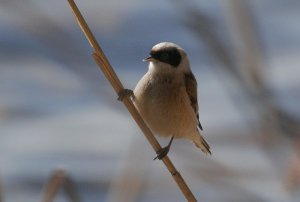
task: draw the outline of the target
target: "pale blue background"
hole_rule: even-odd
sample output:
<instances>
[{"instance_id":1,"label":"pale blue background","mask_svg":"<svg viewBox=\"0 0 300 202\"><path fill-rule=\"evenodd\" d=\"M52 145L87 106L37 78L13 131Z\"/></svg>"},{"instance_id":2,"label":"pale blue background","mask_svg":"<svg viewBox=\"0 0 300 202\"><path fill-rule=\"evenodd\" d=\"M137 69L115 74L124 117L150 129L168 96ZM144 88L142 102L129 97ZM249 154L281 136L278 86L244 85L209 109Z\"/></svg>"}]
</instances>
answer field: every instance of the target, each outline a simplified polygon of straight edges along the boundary
<instances>
[{"instance_id":1,"label":"pale blue background","mask_svg":"<svg viewBox=\"0 0 300 202\"><path fill-rule=\"evenodd\" d=\"M57 168L65 169L76 183L83 201L114 201L110 197L117 196L112 183L124 178L126 183L124 189L136 183L139 188L130 200L139 201L183 201L183 197L161 162L152 160L155 154L122 104L116 100L116 96L91 57L92 50L77 25L66 1L12 0L0 0L0 180L5 201L20 202L40 201L43 186L53 170ZM186 141L175 141L170 153L170 157L200 201L219 202L263 202L296 201L299 196L299 186L294 193L285 191L285 175L289 159L294 156L293 139L283 136L273 146L267 147L262 143L258 130L257 115L252 105L244 101L242 90L229 74L220 68L203 40L183 23L189 16L173 1L139 1L135 0L83 1L77 0L79 7L125 87L132 88L147 69L147 64L142 62L153 45L162 41L170 41L180 44L188 53L193 70L198 80L200 114L205 136L212 147L213 157L206 157L190 143ZM248 2L256 21L264 54L263 59L265 82L276 98L276 102L281 108L299 118L300 114L299 102L300 98L300 2L296 0L256 0ZM188 1L212 20L217 34L230 49L231 40L225 1ZM61 193L56 201L67 201ZM159 139L165 145L168 141Z\"/></svg>"}]
</instances>

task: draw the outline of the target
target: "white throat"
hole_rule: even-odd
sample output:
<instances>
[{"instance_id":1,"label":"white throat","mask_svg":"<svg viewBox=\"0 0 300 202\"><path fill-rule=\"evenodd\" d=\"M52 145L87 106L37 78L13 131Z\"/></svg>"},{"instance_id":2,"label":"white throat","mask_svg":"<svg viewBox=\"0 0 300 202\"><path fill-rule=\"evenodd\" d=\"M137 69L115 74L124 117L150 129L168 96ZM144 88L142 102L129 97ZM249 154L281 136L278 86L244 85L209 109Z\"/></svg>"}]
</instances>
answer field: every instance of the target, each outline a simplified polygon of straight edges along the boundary
<instances>
[{"instance_id":1,"label":"white throat","mask_svg":"<svg viewBox=\"0 0 300 202\"><path fill-rule=\"evenodd\" d=\"M154 62L150 62L149 65L149 72L156 74L176 74L176 68L171 66L171 65L160 62L156 62L156 61Z\"/></svg>"}]
</instances>

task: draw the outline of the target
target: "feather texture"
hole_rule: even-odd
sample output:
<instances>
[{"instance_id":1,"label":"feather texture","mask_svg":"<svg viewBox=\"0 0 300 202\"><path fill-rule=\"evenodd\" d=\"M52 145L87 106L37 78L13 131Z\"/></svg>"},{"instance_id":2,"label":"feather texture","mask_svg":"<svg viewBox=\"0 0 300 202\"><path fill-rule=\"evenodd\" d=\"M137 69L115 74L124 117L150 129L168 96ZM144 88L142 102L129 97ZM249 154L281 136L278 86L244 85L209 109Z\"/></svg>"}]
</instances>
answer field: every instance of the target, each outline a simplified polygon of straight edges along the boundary
<instances>
[{"instance_id":1,"label":"feather texture","mask_svg":"<svg viewBox=\"0 0 300 202\"><path fill-rule=\"evenodd\" d=\"M192 108L193 108L196 114L198 122L198 126L200 130L203 130L203 128L199 120L198 104L197 95L197 82L195 78L195 77L191 71L190 73L186 74L185 75L185 81L186 91L190 99Z\"/></svg>"}]
</instances>

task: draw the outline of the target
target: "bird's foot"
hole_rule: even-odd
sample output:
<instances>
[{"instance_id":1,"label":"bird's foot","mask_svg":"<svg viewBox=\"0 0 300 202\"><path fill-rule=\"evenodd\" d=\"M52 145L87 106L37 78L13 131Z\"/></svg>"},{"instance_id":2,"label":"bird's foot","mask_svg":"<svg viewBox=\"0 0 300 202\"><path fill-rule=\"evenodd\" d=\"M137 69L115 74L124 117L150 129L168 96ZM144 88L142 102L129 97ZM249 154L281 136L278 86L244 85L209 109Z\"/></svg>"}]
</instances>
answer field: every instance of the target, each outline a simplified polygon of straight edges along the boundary
<instances>
[{"instance_id":1,"label":"bird's foot","mask_svg":"<svg viewBox=\"0 0 300 202\"><path fill-rule=\"evenodd\" d=\"M162 160L168 153L170 149L170 148L171 147L167 146L162 148L157 152L157 156L152 160L160 159L158 160Z\"/></svg>"},{"instance_id":2,"label":"bird's foot","mask_svg":"<svg viewBox=\"0 0 300 202\"><path fill-rule=\"evenodd\" d=\"M153 160L159 159L160 160L161 160L167 155L169 151L174 138L174 136L172 136L167 146L160 149L160 150L156 152L157 154L157 155Z\"/></svg>"},{"instance_id":3,"label":"bird's foot","mask_svg":"<svg viewBox=\"0 0 300 202\"><path fill-rule=\"evenodd\" d=\"M118 94L118 101L122 101L124 98L125 97L127 96L132 97L134 95L132 90L130 89L122 89Z\"/></svg>"}]
</instances>

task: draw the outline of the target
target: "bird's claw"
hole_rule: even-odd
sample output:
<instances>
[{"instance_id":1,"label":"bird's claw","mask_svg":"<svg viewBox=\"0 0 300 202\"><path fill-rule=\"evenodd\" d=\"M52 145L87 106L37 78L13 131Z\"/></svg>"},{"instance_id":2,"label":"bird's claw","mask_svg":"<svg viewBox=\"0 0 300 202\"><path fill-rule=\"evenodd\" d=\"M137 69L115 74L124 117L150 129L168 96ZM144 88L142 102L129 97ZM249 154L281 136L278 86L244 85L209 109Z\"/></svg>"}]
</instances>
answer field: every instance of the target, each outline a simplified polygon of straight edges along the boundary
<instances>
[{"instance_id":1,"label":"bird's claw","mask_svg":"<svg viewBox=\"0 0 300 202\"><path fill-rule=\"evenodd\" d=\"M167 155L169 151L170 147L167 146L162 148L157 152L157 156L152 160L160 159L158 160L162 160L166 155L167 157Z\"/></svg>"},{"instance_id":2,"label":"bird's claw","mask_svg":"<svg viewBox=\"0 0 300 202\"><path fill-rule=\"evenodd\" d=\"M156 151L157 155L153 160L159 159L160 160L161 160L167 155L169 151L174 138L174 137L173 135L169 142L167 146L162 148L158 151L157 152Z\"/></svg>"},{"instance_id":3,"label":"bird's claw","mask_svg":"<svg viewBox=\"0 0 300 202\"><path fill-rule=\"evenodd\" d=\"M124 98L125 97L127 96L132 97L133 95L133 91L130 89L122 89L118 94L118 101L122 101Z\"/></svg>"}]
</instances>

